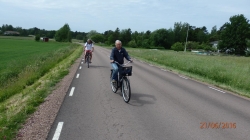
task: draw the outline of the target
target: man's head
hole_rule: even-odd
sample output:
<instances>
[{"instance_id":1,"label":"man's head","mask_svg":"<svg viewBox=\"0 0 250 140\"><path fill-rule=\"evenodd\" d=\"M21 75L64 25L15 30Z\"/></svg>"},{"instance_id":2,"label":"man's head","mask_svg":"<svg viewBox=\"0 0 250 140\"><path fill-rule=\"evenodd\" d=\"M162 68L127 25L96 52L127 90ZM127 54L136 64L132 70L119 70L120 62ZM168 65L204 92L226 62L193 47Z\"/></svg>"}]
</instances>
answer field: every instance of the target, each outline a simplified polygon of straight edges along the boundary
<instances>
[{"instance_id":1,"label":"man's head","mask_svg":"<svg viewBox=\"0 0 250 140\"><path fill-rule=\"evenodd\" d=\"M120 50L122 46L122 42L120 40L116 40L115 43L116 48L119 50Z\"/></svg>"}]
</instances>

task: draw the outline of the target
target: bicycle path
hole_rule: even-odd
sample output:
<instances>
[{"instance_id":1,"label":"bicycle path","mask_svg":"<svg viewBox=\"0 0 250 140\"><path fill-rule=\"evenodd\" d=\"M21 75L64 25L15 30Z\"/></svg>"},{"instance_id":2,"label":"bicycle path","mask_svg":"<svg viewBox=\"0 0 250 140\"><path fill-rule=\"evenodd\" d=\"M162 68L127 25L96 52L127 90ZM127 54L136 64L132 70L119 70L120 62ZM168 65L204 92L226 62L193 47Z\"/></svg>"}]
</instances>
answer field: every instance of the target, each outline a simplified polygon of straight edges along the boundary
<instances>
[{"instance_id":1,"label":"bicycle path","mask_svg":"<svg viewBox=\"0 0 250 140\"><path fill-rule=\"evenodd\" d=\"M160 140L167 139L172 140L176 139L195 140L209 140L213 139L228 140L245 140L250 139L250 100L236 96L218 88L192 80L186 77L176 74L167 71L137 60L132 63L133 69L133 74L130 78L132 98L128 104L123 101L120 90L116 94L111 91L109 80L110 72L109 56L110 50L96 46L92 62L89 69L85 63L80 63L74 79L61 107L56 119L54 122L47 139L72 140L115 140L119 139L140 140Z\"/></svg>"}]
</instances>

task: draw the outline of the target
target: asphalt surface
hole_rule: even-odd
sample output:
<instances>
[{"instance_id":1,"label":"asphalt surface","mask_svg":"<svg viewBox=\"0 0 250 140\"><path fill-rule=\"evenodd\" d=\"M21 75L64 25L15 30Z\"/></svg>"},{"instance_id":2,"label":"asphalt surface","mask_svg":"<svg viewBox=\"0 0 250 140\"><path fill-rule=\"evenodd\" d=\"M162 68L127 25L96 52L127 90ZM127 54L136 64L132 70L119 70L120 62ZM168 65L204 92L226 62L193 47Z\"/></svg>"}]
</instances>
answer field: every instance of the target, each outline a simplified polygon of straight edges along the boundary
<instances>
[{"instance_id":1,"label":"asphalt surface","mask_svg":"<svg viewBox=\"0 0 250 140\"><path fill-rule=\"evenodd\" d=\"M119 139L124 140L210 140L250 140L250 100L236 96L228 92L215 87L192 80L183 76L178 75L137 60L132 63L133 69L133 74L130 79L132 94L131 100L128 104L123 101L120 90L116 94L111 91L109 80L111 65L110 67L109 58L110 50L98 47L95 47L95 51L93 54L93 62L88 69L86 64L79 64L79 68L61 107L57 117L51 129L47 139L72 140L115 140ZM74 93L71 89L74 88Z\"/></svg>"}]
</instances>

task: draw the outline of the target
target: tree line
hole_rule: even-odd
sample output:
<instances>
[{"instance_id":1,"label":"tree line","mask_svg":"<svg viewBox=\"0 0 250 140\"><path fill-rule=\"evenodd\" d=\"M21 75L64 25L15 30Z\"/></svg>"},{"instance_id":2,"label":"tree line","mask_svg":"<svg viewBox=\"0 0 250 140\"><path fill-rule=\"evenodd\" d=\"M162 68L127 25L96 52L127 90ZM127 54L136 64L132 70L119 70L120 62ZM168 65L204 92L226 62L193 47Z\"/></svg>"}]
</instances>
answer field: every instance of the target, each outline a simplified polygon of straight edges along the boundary
<instances>
[{"instance_id":1,"label":"tree line","mask_svg":"<svg viewBox=\"0 0 250 140\"><path fill-rule=\"evenodd\" d=\"M116 39L122 40L123 46L138 48L159 48L172 49L176 51L182 51L186 48L188 50L201 49L207 51L213 51L220 50L220 52L224 52L239 55L243 55L250 54L250 35L250 24L248 19L241 14L230 17L229 21L219 28L215 26L209 32L205 26L199 27L194 26L187 23L178 22L174 23L174 27L169 29L163 28L152 31L149 30L144 32L133 31L129 28L120 30L118 27L114 30L108 30L103 33L98 33L97 31L93 30L87 33L83 32L72 32L68 24L66 24L61 28L57 31L47 31L43 29L42 30L35 27L27 30L20 27L15 28L10 25L3 25L0 29L2 33L9 30L21 32L20 33L21 36L34 35L38 34L41 36L45 36L50 38L54 38L58 41L71 42L71 38L85 41L89 38L98 43L102 43L113 46ZM217 48L212 47L211 42L215 41L219 42Z\"/></svg>"},{"instance_id":2,"label":"tree line","mask_svg":"<svg viewBox=\"0 0 250 140\"><path fill-rule=\"evenodd\" d=\"M3 34L7 31L15 31L21 33L17 36L25 36L34 35L34 36L38 35L42 37L55 38L56 32L59 30L50 30L40 29L36 27L28 29L24 29L21 27L14 27L11 25L5 24L1 26L0 27L0 35L5 35ZM85 36L86 38L87 33L83 32L74 31L76 32L70 31L71 37L74 39L82 40ZM18 34L13 34L15 36L16 35ZM9 35L13 35L11 34L9 34Z\"/></svg>"}]
</instances>

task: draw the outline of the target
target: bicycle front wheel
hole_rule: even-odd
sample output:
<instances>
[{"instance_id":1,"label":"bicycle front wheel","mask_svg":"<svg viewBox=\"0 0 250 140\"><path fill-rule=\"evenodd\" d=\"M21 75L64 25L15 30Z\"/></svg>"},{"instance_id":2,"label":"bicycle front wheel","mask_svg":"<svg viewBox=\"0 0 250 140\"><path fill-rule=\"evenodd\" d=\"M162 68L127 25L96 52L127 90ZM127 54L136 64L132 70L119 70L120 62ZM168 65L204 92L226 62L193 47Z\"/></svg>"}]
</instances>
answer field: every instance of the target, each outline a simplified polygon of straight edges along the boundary
<instances>
[{"instance_id":1,"label":"bicycle front wheel","mask_svg":"<svg viewBox=\"0 0 250 140\"><path fill-rule=\"evenodd\" d=\"M131 92L130 83L129 81L125 76L122 81L122 91L123 99L127 104L130 100L131 96Z\"/></svg>"},{"instance_id":2,"label":"bicycle front wheel","mask_svg":"<svg viewBox=\"0 0 250 140\"><path fill-rule=\"evenodd\" d=\"M90 57L88 53L87 58L87 63L89 69L89 67Z\"/></svg>"}]
</instances>

